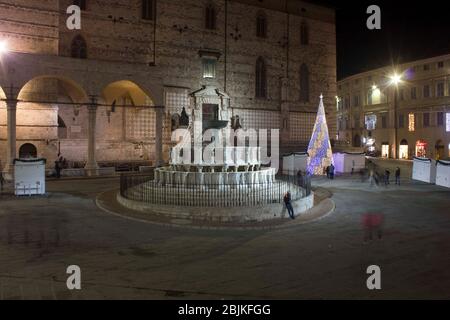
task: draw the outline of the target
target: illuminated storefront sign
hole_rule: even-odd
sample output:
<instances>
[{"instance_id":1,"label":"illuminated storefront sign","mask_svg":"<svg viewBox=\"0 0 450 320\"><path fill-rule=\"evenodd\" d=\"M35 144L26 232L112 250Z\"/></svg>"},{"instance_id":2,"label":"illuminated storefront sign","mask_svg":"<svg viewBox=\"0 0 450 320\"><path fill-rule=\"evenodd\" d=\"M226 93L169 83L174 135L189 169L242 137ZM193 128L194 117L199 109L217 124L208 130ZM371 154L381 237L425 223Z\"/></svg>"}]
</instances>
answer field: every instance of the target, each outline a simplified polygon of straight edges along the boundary
<instances>
[{"instance_id":1,"label":"illuminated storefront sign","mask_svg":"<svg viewBox=\"0 0 450 320\"><path fill-rule=\"evenodd\" d=\"M427 142L420 140L416 142L416 157L426 157L427 155L426 148L427 150Z\"/></svg>"},{"instance_id":2,"label":"illuminated storefront sign","mask_svg":"<svg viewBox=\"0 0 450 320\"><path fill-rule=\"evenodd\" d=\"M415 115L414 113L410 113L408 117L409 119L409 121L408 128L410 132L414 132L415 130Z\"/></svg>"}]
</instances>

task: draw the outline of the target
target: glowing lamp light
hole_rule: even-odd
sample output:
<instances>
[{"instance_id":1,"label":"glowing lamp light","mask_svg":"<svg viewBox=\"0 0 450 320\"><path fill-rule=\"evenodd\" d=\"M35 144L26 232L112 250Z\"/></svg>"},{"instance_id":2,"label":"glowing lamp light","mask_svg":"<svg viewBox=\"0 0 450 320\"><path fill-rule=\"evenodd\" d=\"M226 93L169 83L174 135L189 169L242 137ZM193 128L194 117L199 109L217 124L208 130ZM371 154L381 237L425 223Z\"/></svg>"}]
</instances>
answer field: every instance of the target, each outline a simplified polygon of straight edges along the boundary
<instances>
[{"instance_id":1,"label":"glowing lamp light","mask_svg":"<svg viewBox=\"0 0 450 320\"><path fill-rule=\"evenodd\" d=\"M402 76L395 73L391 76L390 77L390 84L394 85L398 85L402 80Z\"/></svg>"},{"instance_id":2,"label":"glowing lamp light","mask_svg":"<svg viewBox=\"0 0 450 320\"><path fill-rule=\"evenodd\" d=\"M3 54L8 52L8 45L6 41L0 41L0 54Z\"/></svg>"}]
</instances>

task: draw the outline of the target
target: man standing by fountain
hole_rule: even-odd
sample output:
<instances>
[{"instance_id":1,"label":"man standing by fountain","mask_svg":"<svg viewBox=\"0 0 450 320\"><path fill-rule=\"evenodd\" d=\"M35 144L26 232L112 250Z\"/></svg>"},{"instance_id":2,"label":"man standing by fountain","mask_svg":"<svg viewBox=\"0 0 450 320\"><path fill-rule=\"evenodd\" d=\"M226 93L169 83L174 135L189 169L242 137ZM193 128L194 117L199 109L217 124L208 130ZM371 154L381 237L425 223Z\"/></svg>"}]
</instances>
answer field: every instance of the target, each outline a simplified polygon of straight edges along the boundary
<instances>
[{"instance_id":1,"label":"man standing by fountain","mask_svg":"<svg viewBox=\"0 0 450 320\"><path fill-rule=\"evenodd\" d=\"M288 211L289 215L292 218L290 219L295 219L295 216L293 207L291 201L291 195L289 191L285 194L284 198L284 202Z\"/></svg>"}]
</instances>

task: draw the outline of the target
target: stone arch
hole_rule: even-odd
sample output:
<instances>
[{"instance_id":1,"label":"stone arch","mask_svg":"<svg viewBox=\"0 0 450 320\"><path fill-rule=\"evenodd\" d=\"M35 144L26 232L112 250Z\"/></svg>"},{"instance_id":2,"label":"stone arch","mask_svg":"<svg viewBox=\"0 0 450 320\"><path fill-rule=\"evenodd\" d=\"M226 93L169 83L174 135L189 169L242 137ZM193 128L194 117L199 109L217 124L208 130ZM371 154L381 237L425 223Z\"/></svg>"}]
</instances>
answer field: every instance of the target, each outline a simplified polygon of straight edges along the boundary
<instances>
[{"instance_id":1,"label":"stone arch","mask_svg":"<svg viewBox=\"0 0 450 320\"><path fill-rule=\"evenodd\" d=\"M32 89L33 85L40 81L55 81L59 87L58 89L62 89L67 92L67 95L71 98L73 102L80 103L84 103L88 101L88 96L84 88L77 82L66 76L54 75L48 74L50 75L39 75L32 78L25 82L21 87L18 94L18 99L26 102L27 100L26 94L29 89ZM53 101L45 100L47 101L39 100L45 102L52 102L56 103L58 101Z\"/></svg>"},{"instance_id":2,"label":"stone arch","mask_svg":"<svg viewBox=\"0 0 450 320\"><path fill-rule=\"evenodd\" d=\"M117 104L119 99L127 95L131 100L133 105L138 106L154 106L155 104L152 98L150 91L136 82L131 80L119 80L110 83L104 87L101 93L101 98L104 100L105 104L112 105L115 101Z\"/></svg>"},{"instance_id":3,"label":"stone arch","mask_svg":"<svg viewBox=\"0 0 450 320\"><path fill-rule=\"evenodd\" d=\"M66 139L71 138L68 129L76 125L85 126L79 131L87 131L87 113L86 108L81 107L88 102L88 97L82 86L77 82L68 77L49 74L44 74L33 77L23 84L18 94L18 101L16 118L17 120L17 141L28 141L32 140L38 149L40 156L49 159L48 163L52 162L60 151L60 147L65 150L64 143L61 145L61 139ZM63 155L69 159L77 156L77 152L72 153L68 152ZM74 116L75 110L82 111L86 116L82 117ZM63 119L66 129L59 128L59 118ZM82 137L78 136L75 138L84 138L86 134ZM64 131L63 135L60 134Z\"/></svg>"}]
</instances>

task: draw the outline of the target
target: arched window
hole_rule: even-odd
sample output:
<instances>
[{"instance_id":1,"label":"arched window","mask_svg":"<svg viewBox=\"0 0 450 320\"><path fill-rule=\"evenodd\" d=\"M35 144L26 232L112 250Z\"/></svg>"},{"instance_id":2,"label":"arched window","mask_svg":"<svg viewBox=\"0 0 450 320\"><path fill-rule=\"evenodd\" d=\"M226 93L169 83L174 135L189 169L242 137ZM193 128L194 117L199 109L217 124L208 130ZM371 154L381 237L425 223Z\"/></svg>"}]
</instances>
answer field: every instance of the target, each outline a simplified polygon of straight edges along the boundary
<instances>
[{"instance_id":1,"label":"arched window","mask_svg":"<svg viewBox=\"0 0 450 320\"><path fill-rule=\"evenodd\" d=\"M153 20L155 19L156 5L156 0L142 0L142 19L145 20Z\"/></svg>"},{"instance_id":2,"label":"arched window","mask_svg":"<svg viewBox=\"0 0 450 320\"><path fill-rule=\"evenodd\" d=\"M257 37L259 37L263 38L267 37L267 18L265 14L261 12L261 13L258 14L257 19L257 26L256 31Z\"/></svg>"},{"instance_id":3,"label":"arched window","mask_svg":"<svg viewBox=\"0 0 450 320\"><path fill-rule=\"evenodd\" d=\"M303 22L301 25L300 30L301 41L301 45L308 45L309 43L309 29L306 23Z\"/></svg>"},{"instance_id":4,"label":"arched window","mask_svg":"<svg viewBox=\"0 0 450 320\"><path fill-rule=\"evenodd\" d=\"M266 71L266 67L264 59L260 56L257 60L256 65L256 70L255 74L256 80L256 97L259 98L266 98L267 94L267 88Z\"/></svg>"},{"instance_id":5,"label":"arched window","mask_svg":"<svg viewBox=\"0 0 450 320\"><path fill-rule=\"evenodd\" d=\"M208 4L205 9L205 28L208 29L212 29L210 30L216 29L216 11L214 6L212 5L214 4Z\"/></svg>"},{"instance_id":6,"label":"arched window","mask_svg":"<svg viewBox=\"0 0 450 320\"><path fill-rule=\"evenodd\" d=\"M80 9L84 11L85 9L86 11L86 0L74 0L73 3L73 5L77 5Z\"/></svg>"},{"instance_id":7,"label":"arched window","mask_svg":"<svg viewBox=\"0 0 450 320\"><path fill-rule=\"evenodd\" d=\"M310 96L310 86L309 71L307 65L303 63L300 69L300 101L303 102L309 102Z\"/></svg>"},{"instance_id":8,"label":"arched window","mask_svg":"<svg viewBox=\"0 0 450 320\"><path fill-rule=\"evenodd\" d=\"M73 39L71 47L71 57L74 58L83 59L87 59L87 46L86 42L82 36L78 35Z\"/></svg>"}]
</instances>

